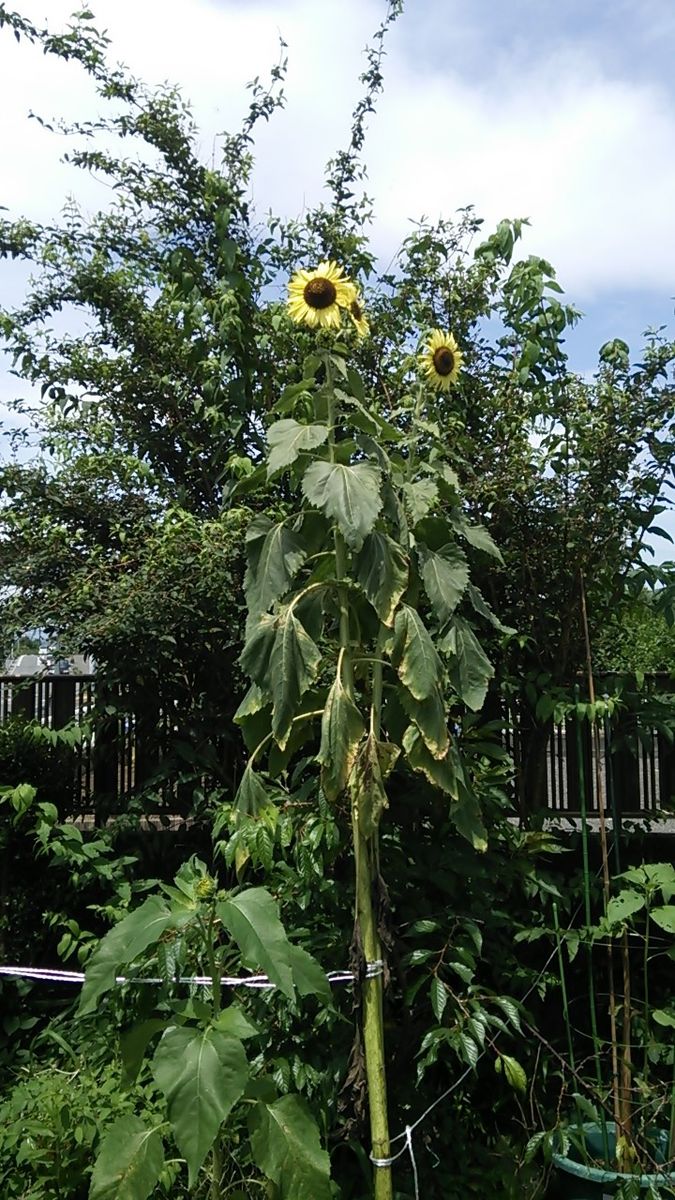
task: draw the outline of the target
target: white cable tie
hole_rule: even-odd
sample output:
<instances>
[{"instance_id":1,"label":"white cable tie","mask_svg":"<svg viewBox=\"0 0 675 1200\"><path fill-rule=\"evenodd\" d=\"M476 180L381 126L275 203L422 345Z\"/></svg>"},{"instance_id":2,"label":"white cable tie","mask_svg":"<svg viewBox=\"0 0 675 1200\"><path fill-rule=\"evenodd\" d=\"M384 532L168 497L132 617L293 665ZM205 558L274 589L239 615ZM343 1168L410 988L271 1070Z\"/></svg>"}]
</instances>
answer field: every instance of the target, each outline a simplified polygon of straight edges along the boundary
<instances>
[{"instance_id":1,"label":"white cable tie","mask_svg":"<svg viewBox=\"0 0 675 1200\"><path fill-rule=\"evenodd\" d=\"M381 976L384 970L384 964L382 959L378 959L366 963L365 978L375 978Z\"/></svg>"}]
</instances>

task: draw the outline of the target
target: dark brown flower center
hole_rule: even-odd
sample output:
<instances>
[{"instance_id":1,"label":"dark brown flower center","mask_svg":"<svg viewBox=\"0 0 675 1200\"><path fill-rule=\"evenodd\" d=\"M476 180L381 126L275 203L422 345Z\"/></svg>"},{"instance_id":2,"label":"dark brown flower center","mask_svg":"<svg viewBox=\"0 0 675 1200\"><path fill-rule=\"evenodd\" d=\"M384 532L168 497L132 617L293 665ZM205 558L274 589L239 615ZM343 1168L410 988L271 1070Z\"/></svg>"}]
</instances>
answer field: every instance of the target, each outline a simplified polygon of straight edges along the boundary
<instances>
[{"instance_id":1,"label":"dark brown flower center","mask_svg":"<svg viewBox=\"0 0 675 1200\"><path fill-rule=\"evenodd\" d=\"M363 310L360 304L356 300L352 300L350 307L350 311L352 315L356 321L361 321L363 318Z\"/></svg>"},{"instance_id":2,"label":"dark brown flower center","mask_svg":"<svg viewBox=\"0 0 675 1200\"><path fill-rule=\"evenodd\" d=\"M437 348L433 355L433 365L438 375L445 376L450 375L454 367L455 360L452 352L447 347L444 346Z\"/></svg>"},{"instance_id":3,"label":"dark brown flower center","mask_svg":"<svg viewBox=\"0 0 675 1200\"><path fill-rule=\"evenodd\" d=\"M303 294L306 304L313 308L321 310L331 306L335 302L337 293L334 284L328 279L322 277L318 277L309 281L305 286Z\"/></svg>"}]
</instances>

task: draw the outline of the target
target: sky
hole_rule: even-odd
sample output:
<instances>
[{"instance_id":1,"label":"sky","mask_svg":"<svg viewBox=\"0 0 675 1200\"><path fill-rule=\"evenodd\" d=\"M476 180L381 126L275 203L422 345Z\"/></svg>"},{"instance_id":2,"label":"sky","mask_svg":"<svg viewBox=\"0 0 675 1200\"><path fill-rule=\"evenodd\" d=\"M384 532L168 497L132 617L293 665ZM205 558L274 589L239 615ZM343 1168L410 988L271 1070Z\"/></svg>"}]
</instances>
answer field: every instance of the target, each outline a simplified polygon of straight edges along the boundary
<instances>
[{"instance_id":1,"label":"sky","mask_svg":"<svg viewBox=\"0 0 675 1200\"><path fill-rule=\"evenodd\" d=\"M639 358L640 336L646 327L666 325L675 336L675 0L410 0L388 38L384 91L367 136L368 190L375 200L374 248L388 262L417 217L447 215L471 203L489 228L503 217L530 217L523 250L549 258L569 299L587 315L568 340L572 364L581 371L593 370L598 346L613 336L624 337ZM295 217L320 198L325 159L346 143L352 109L362 90L357 78L365 65L363 49L385 12L382 0L91 0L97 22L112 38L114 56L151 83L177 82L194 105L203 157L212 159L221 129L236 129L246 106L245 83L277 62L279 36L288 44L287 108L258 132L253 195L257 207ZM2 31L0 35L0 160L4 165L0 201L14 213L44 220L55 218L69 192L91 210L106 202L106 188L58 161L67 144L26 118L31 108L45 116L92 117L100 107L91 85L78 67L51 60ZM58 30L73 7L72 0L14 0L25 16ZM2 266L1 299L20 295L21 274ZM0 380L0 406L16 388L6 376Z\"/></svg>"}]
</instances>

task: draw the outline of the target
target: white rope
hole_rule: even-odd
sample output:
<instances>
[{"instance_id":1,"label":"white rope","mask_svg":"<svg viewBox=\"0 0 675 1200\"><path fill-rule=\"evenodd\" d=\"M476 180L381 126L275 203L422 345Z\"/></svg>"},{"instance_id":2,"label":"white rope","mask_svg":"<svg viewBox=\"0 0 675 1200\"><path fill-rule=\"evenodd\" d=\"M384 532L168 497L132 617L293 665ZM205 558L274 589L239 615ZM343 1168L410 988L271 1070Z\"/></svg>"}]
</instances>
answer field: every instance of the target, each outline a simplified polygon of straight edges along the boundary
<instances>
[{"instance_id":1,"label":"white rope","mask_svg":"<svg viewBox=\"0 0 675 1200\"><path fill-rule=\"evenodd\" d=\"M85 980L85 973L60 969L38 968L15 966L0 966L0 975L42 982L82 985ZM222 976L219 984L224 987L244 987L263 990L274 989L277 985L264 974L242 977ZM117 976L114 983L122 985L128 983L153 985L157 986L167 982L166 979L155 977L133 977ZM352 971L333 971L326 973L326 978L331 985L354 983L355 975ZM205 987L212 986L212 976L182 976L170 982ZM371 979L383 975L383 963L381 959L366 963L365 977Z\"/></svg>"}]
</instances>

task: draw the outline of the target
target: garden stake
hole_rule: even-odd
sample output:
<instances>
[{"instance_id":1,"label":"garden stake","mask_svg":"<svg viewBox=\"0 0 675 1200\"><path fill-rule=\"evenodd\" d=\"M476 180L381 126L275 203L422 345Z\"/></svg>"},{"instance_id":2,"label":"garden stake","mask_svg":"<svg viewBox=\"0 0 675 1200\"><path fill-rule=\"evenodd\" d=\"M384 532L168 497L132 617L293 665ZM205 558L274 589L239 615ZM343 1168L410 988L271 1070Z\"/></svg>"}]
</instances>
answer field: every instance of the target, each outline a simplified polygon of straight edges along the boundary
<instances>
[{"instance_id":1,"label":"garden stake","mask_svg":"<svg viewBox=\"0 0 675 1200\"><path fill-rule=\"evenodd\" d=\"M604 908L606 914L610 900L611 892L607 835L605 814L606 800L601 765L601 750L599 730L595 712L596 701L588 620L584 576L580 569L580 591L582 620L585 645L589 700L593 710L592 724L593 754L595 761L595 776L601 852ZM611 1060L613 1110L617 1127L626 1132L621 1102L619 1071L613 946L611 940L607 944Z\"/></svg>"},{"instance_id":2,"label":"garden stake","mask_svg":"<svg viewBox=\"0 0 675 1200\"><path fill-rule=\"evenodd\" d=\"M591 926L591 906L588 833L583 753L580 720L577 712L576 719L576 731L578 779L581 819L583 884L585 921L587 932ZM595 993L592 958L592 949L589 942L586 947L590 1024L594 1051L593 1055L598 1091L602 1094L602 1072L600 1058L600 1048L597 1027ZM606 1160L609 1164L609 1144L606 1120L603 1110L600 1114L603 1150ZM580 693L578 683L574 689L575 701L578 707Z\"/></svg>"},{"instance_id":3,"label":"garden stake","mask_svg":"<svg viewBox=\"0 0 675 1200\"><path fill-rule=\"evenodd\" d=\"M569 1011L564 960L561 940L557 901L552 902L556 945L560 976L563 1010L568 1047L569 1060L573 1072L576 1072L576 1067ZM583 1134L583 1116L579 1103L575 1100L578 1121L579 1141L586 1162L588 1162L588 1156L586 1144Z\"/></svg>"}]
</instances>

